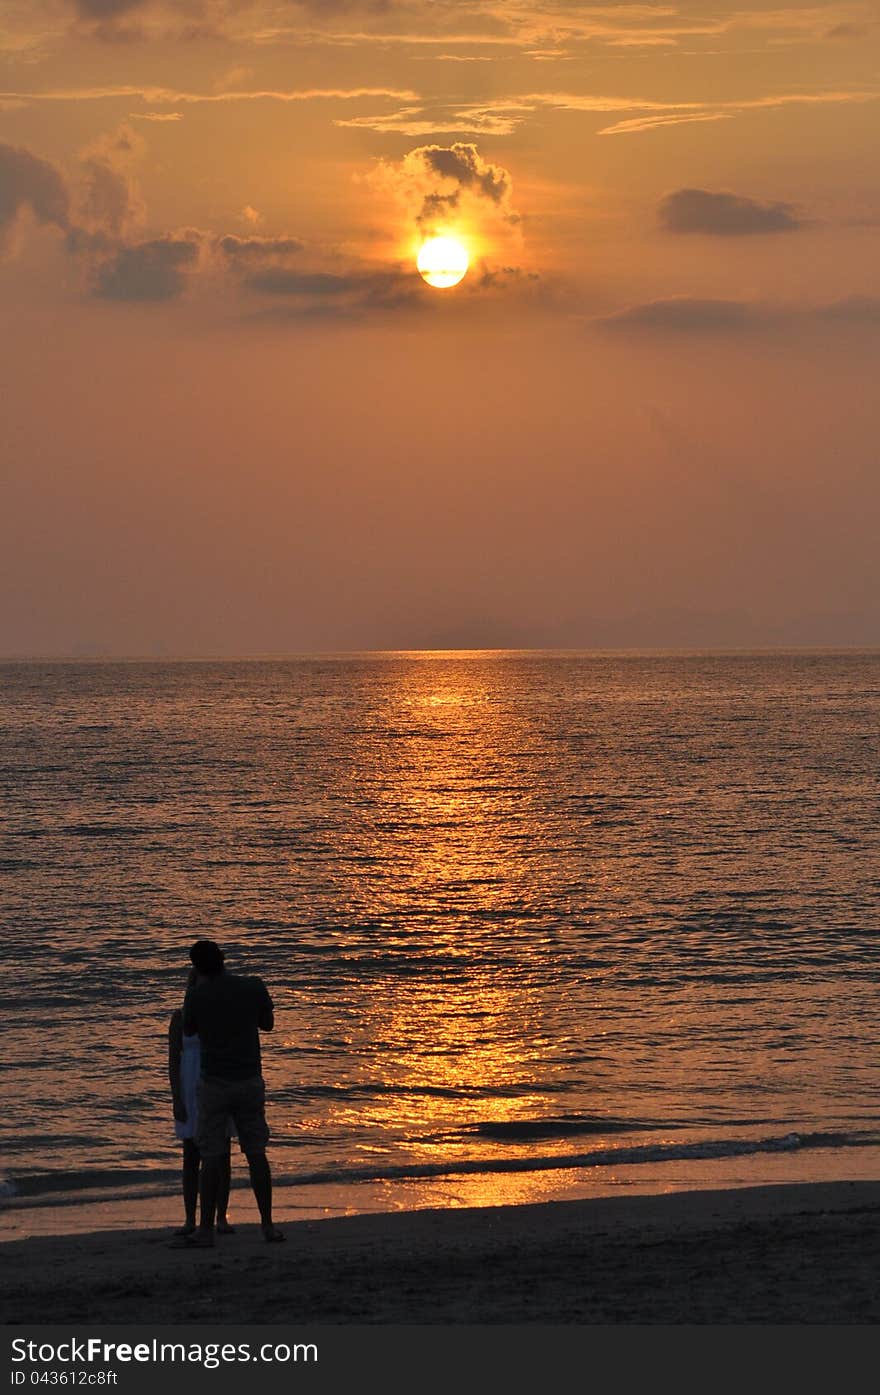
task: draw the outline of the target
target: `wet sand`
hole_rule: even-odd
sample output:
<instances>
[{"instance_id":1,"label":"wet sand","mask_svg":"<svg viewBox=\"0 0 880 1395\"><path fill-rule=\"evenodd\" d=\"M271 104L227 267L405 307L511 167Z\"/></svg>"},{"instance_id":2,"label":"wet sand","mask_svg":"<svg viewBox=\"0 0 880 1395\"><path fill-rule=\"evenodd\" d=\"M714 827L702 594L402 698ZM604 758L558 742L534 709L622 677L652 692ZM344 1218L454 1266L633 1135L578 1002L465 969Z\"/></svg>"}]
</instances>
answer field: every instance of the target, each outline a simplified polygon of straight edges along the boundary
<instances>
[{"instance_id":1,"label":"wet sand","mask_svg":"<svg viewBox=\"0 0 880 1395\"><path fill-rule=\"evenodd\" d=\"M3 1322L200 1323L394 1323L875 1324L880 1318L880 1181L784 1185L509 1206L370 1214L287 1223L285 1245L266 1245L256 1225L245 1224L208 1251L184 1252L170 1248L167 1227L12 1240L1 1245L0 1316Z\"/></svg>"}]
</instances>

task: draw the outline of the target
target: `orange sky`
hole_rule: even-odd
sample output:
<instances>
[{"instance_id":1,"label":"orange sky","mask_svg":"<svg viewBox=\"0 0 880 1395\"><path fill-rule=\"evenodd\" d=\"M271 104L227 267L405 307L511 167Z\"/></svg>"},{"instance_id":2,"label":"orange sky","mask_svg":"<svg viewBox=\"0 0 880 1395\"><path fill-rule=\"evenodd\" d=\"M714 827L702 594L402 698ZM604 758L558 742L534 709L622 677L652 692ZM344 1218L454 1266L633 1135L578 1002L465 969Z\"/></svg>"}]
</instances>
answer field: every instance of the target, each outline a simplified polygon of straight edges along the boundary
<instances>
[{"instance_id":1,"label":"orange sky","mask_svg":"<svg viewBox=\"0 0 880 1395\"><path fill-rule=\"evenodd\" d=\"M3 302L0 655L235 654L373 647L880 644L878 421L880 10L876 4L774 5L525 3L520 0L6 0L0 12L0 294ZM412 254L431 230L459 232L472 248L472 269L455 290L432 291L416 275Z\"/></svg>"}]
</instances>

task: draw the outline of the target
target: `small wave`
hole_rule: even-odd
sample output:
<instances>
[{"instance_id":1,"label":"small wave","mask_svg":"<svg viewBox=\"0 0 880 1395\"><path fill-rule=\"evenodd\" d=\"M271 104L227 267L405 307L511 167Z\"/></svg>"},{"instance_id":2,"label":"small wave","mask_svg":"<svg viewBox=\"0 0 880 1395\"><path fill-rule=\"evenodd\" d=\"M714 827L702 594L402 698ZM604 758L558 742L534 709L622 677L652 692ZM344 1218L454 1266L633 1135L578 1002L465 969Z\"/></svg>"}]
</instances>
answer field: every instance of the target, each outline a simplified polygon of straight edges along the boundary
<instances>
[{"instance_id":1,"label":"small wave","mask_svg":"<svg viewBox=\"0 0 880 1395\"><path fill-rule=\"evenodd\" d=\"M113 1194L129 1187L145 1184L162 1184L179 1179L179 1171L169 1169L145 1169L119 1168L115 1169L88 1169L42 1173L23 1174L0 1184L0 1198L34 1198L56 1193L71 1193L83 1191L98 1191Z\"/></svg>"},{"instance_id":2,"label":"small wave","mask_svg":"<svg viewBox=\"0 0 880 1395\"><path fill-rule=\"evenodd\" d=\"M665 1143L611 1147L584 1152L511 1158L481 1157L431 1163L328 1168L299 1173L274 1171L277 1186L340 1185L370 1182L416 1181L455 1175L540 1172L697 1160L718 1160L760 1154L794 1153L813 1149L866 1147L880 1145L880 1134L871 1133L791 1132L755 1140L716 1139L687 1143ZM102 1192L101 1200L169 1193L180 1184L178 1170L158 1169L116 1169L24 1175L0 1183L0 1197L19 1206L61 1205L94 1200L94 1192Z\"/></svg>"},{"instance_id":3,"label":"small wave","mask_svg":"<svg viewBox=\"0 0 880 1395\"><path fill-rule=\"evenodd\" d=\"M475 1135L504 1142L524 1142L544 1138L560 1138L572 1136L596 1134L608 1134L678 1128L684 1125L668 1124L661 1125L654 1121L565 1115L560 1117L527 1120L493 1121L478 1122L462 1133L466 1135Z\"/></svg>"},{"instance_id":4,"label":"small wave","mask_svg":"<svg viewBox=\"0 0 880 1395\"><path fill-rule=\"evenodd\" d=\"M513 1158L477 1158L433 1164L406 1164L381 1168L349 1168L278 1177L279 1183L289 1185L421 1179L454 1175L566 1170L605 1166L616 1166L677 1161L732 1158L764 1153L794 1152L808 1149L870 1146L880 1144L880 1134L861 1135L819 1132L806 1134L795 1133L757 1140L710 1140L685 1144L660 1144L602 1149L583 1153Z\"/></svg>"},{"instance_id":5,"label":"small wave","mask_svg":"<svg viewBox=\"0 0 880 1395\"><path fill-rule=\"evenodd\" d=\"M102 838L129 838L138 837L154 831L147 827L134 824L95 824L81 823L65 825L57 831L64 835L77 837Z\"/></svg>"}]
</instances>

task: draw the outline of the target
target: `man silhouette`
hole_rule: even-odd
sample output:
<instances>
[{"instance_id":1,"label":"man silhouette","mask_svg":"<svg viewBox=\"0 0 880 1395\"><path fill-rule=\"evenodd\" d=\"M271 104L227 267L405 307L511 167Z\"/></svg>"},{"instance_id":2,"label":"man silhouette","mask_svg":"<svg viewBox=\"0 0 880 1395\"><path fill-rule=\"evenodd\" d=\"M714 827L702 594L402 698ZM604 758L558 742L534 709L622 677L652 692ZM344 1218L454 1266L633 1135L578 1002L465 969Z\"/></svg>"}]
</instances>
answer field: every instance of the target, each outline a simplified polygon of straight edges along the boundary
<instances>
[{"instance_id":1,"label":"man silhouette","mask_svg":"<svg viewBox=\"0 0 880 1395\"><path fill-rule=\"evenodd\" d=\"M221 1181L222 1162L228 1139L227 1121L232 1117L242 1151L247 1159L251 1183L260 1213L263 1235L267 1242L282 1241L285 1235L272 1224L272 1175L266 1154L269 1132L265 1114L265 1087L261 1071L260 1032L274 1029L273 1003L262 978L229 974L225 969L223 952L213 940L201 939L192 944L190 958L196 973L195 983L186 992L183 1009L183 1032L200 1036L201 1074L197 1090L198 1112L196 1140L202 1160L200 1195L200 1223L197 1232L182 1243L199 1247L213 1246L218 1194Z\"/></svg>"}]
</instances>

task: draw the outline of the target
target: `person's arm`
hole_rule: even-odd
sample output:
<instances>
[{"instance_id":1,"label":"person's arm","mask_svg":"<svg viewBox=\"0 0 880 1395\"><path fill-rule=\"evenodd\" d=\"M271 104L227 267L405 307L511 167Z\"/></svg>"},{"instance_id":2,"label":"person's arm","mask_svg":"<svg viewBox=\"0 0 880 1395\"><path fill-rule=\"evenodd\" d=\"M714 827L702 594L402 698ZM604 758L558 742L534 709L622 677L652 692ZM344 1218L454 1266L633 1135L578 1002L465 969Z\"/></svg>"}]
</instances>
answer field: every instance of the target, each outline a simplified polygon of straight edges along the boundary
<instances>
[{"instance_id":1,"label":"person's arm","mask_svg":"<svg viewBox=\"0 0 880 1395\"><path fill-rule=\"evenodd\" d=\"M182 1026L182 1012L178 1009L173 1012L170 1021L168 1039L169 1053L168 1066L173 1105L173 1117L180 1122L186 1122L187 1114L182 1095L181 1068L183 1027Z\"/></svg>"},{"instance_id":2,"label":"person's arm","mask_svg":"<svg viewBox=\"0 0 880 1395\"><path fill-rule=\"evenodd\" d=\"M189 988L186 993L184 1000L182 1016L182 1030L187 1035L194 1035L198 1030L195 1001L195 997L193 989Z\"/></svg>"},{"instance_id":3,"label":"person's arm","mask_svg":"<svg viewBox=\"0 0 880 1395\"><path fill-rule=\"evenodd\" d=\"M274 1013L273 1002L263 981L259 979L259 1001L258 1024L259 1028L264 1031L271 1031L274 1027Z\"/></svg>"}]
</instances>

